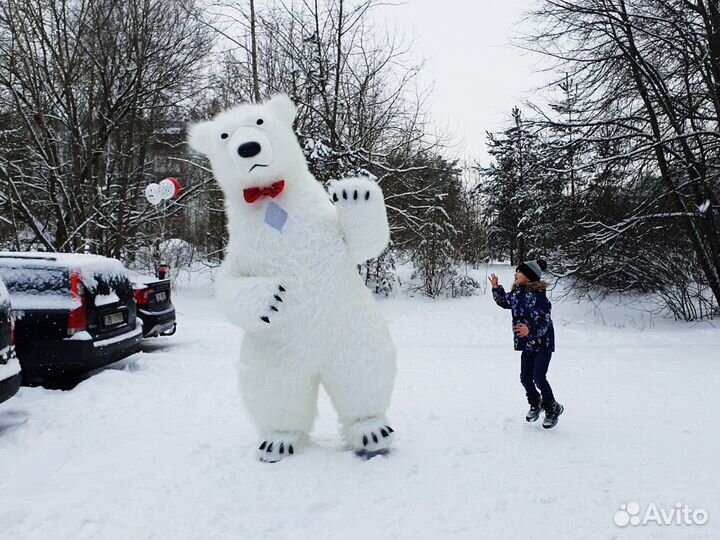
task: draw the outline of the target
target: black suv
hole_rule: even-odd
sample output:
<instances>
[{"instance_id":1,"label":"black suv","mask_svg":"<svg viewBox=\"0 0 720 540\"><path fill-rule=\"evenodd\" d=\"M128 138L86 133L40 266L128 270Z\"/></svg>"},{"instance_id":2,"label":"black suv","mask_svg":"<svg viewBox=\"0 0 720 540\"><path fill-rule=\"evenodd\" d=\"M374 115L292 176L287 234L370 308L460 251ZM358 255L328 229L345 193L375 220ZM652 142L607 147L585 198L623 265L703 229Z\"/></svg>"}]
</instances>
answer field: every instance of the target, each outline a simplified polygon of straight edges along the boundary
<instances>
[{"instance_id":1,"label":"black suv","mask_svg":"<svg viewBox=\"0 0 720 540\"><path fill-rule=\"evenodd\" d=\"M11 309L10 298L1 278L0 280L0 403L7 400L15 394L20 387L21 379L21 371L19 363L15 354L14 343L14 321Z\"/></svg>"},{"instance_id":2,"label":"black suv","mask_svg":"<svg viewBox=\"0 0 720 540\"><path fill-rule=\"evenodd\" d=\"M75 377L114 362L139 351L142 338L142 322L137 319L133 289L124 266L117 260L94 255L50 253L20 253L0 252L0 275L8 289L15 318L16 349L23 372L23 383L28 384L43 384L48 381Z\"/></svg>"}]
</instances>

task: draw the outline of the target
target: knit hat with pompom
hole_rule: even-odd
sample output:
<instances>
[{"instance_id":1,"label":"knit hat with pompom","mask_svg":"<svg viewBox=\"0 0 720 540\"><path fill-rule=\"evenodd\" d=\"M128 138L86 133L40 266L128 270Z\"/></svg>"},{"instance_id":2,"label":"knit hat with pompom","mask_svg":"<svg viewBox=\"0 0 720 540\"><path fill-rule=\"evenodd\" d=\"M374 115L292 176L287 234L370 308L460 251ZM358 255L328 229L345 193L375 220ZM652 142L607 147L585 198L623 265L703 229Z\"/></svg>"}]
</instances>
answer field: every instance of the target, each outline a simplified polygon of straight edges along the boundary
<instances>
[{"instance_id":1,"label":"knit hat with pompom","mask_svg":"<svg viewBox=\"0 0 720 540\"><path fill-rule=\"evenodd\" d=\"M522 273L531 281L540 281L542 277L542 273L547 269L547 264L545 260L539 259L537 260L527 261L522 263L518 266L516 270Z\"/></svg>"}]
</instances>

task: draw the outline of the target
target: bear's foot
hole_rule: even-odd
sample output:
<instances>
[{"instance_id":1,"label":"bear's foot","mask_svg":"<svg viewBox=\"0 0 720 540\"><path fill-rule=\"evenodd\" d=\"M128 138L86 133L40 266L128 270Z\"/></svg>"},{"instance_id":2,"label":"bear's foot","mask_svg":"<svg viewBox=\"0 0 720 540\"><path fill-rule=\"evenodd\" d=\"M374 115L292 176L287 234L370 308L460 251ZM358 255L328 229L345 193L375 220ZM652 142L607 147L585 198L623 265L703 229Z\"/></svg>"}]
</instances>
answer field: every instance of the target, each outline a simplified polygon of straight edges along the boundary
<instances>
[{"instance_id":1,"label":"bear's foot","mask_svg":"<svg viewBox=\"0 0 720 540\"><path fill-rule=\"evenodd\" d=\"M347 441L356 455L369 459L378 455L383 455L388 454L392 443L394 430L388 425L386 420L377 417L373 417L357 421L348 428L346 433Z\"/></svg>"},{"instance_id":2,"label":"bear's foot","mask_svg":"<svg viewBox=\"0 0 720 540\"><path fill-rule=\"evenodd\" d=\"M274 463L294 454L299 449L301 436L301 433L285 432L273 432L260 444L257 453L259 460L268 463Z\"/></svg>"}]
</instances>

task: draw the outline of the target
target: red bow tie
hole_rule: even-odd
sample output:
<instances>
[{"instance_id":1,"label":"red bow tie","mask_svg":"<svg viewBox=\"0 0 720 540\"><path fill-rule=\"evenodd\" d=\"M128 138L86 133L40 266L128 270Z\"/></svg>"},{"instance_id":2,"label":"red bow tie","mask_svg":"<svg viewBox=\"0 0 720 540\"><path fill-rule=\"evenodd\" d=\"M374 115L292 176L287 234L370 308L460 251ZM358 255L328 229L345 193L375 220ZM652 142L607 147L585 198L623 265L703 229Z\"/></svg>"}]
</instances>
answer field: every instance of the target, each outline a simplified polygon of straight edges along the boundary
<instances>
[{"instance_id":1,"label":"red bow tie","mask_svg":"<svg viewBox=\"0 0 720 540\"><path fill-rule=\"evenodd\" d=\"M275 199L283 190L285 185L284 179L274 183L269 187L262 188L258 187L253 187L244 189L243 194L247 203L253 203L262 197L268 196Z\"/></svg>"}]
</instances>

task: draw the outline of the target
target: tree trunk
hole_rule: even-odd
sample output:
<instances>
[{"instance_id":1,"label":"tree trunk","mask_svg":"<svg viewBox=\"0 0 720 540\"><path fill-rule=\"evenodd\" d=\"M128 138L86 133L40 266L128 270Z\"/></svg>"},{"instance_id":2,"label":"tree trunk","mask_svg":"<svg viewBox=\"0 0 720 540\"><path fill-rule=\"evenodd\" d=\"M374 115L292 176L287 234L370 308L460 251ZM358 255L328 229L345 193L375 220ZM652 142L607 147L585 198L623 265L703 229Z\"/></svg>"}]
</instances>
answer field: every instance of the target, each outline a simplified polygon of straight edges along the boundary
<instances>
[{"instance_id":1,"label":"tree trunk","mask_svg":"<svg viewBox=\"0 0 720 540\"><path fill-rule=\"evenodd\" d=\"M720 305L720 260L714 259L708 252L702 234L691 215L692 211L688 209L672 178L670 168L662 144L656 144L654 150L662 181L665 183L667 191L671 195L677 211L685 214L682 220L709 285L719 305ZM635 44L634 33L626 9L625 0L619 0L620 14L623 24L623 31L628 41L626 51L634 83L644 105L655 141L662 141L662 136L659 119L651 99L649 90L639 63L642 58ZM625 48L623 43L619 42L620 47Z\"/></svg>"},{"instance_id":2,"label":"tree trunk","mask_svg":"<svg viewBox=\"0 0 720 540\"><path fill-rule=\"evenodd\" d=\"M250 0L250 26L251 48L251 64L253 83L253 96L255 102L260 102L261 98L259 86L257 51L257 30L255 8L255 0Z\"/></svg>"}]
</instances>

